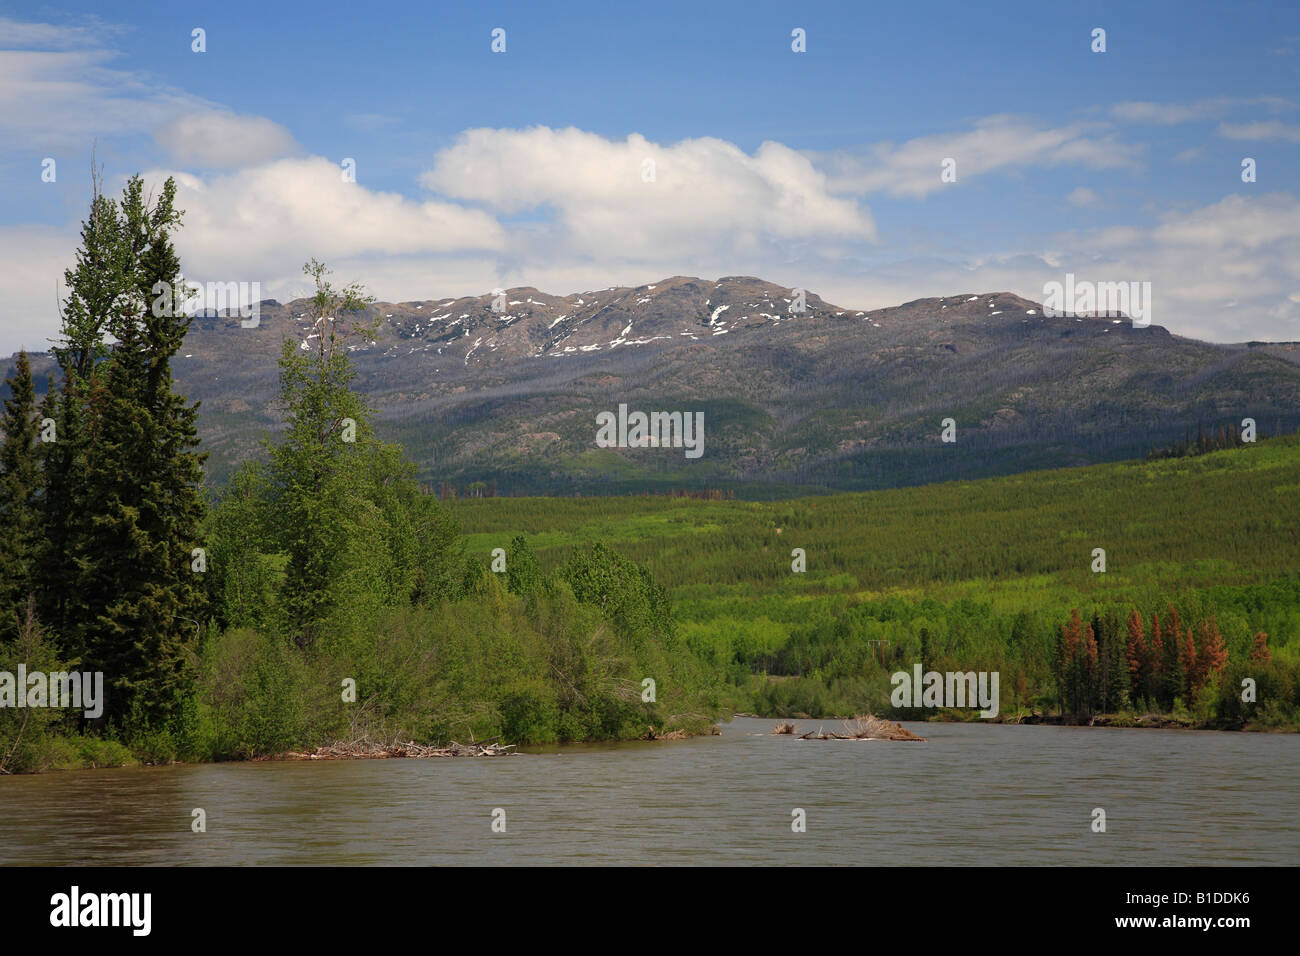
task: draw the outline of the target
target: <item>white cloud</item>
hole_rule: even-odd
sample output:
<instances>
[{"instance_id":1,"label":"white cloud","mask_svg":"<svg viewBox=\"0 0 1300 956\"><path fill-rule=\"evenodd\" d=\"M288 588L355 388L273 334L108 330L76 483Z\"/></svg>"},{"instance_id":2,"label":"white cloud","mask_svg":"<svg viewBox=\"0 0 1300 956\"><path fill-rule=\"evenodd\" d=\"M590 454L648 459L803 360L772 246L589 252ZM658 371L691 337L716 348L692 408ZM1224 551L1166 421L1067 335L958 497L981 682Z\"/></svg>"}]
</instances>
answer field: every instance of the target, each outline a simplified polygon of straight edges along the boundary
<instances>
[{"instance_id":1,"label":"white cloud","mask_svg":"<svg viewBox=\"0 0 1300 956\"><path fill-rule=\"evenodd\" d=\"M98 135L124 135L150 132L179 115L211 109L214 105L178 90L170 89L134 72L112 69L106 65L115 55L103 50L59 51L4 51L0 51L0 135L10 149L32 143L81 151Z\"/></svg>"},{"instance_id":2,"label":"white cloud","mask_svg":"<svg viewBox=\"0 0 1300 956\"><path fill-rule=\"evenodd\" d=\"M837 193L866 194L881 191L893 196L920 198L949 185L940 181L941 162L948 157L956 160L957 182L997 170L1036 165L1077 165L1095 169L1136 166L1140 148L1118 143L1102 124L1081 123L1059 128L1042 128L1023 118L1011 116L989 116L978 121L973 130L920 137L896 146L890 143L877 144L860 154L843 151L823 155L820 165L830 171L830 191Z\"/></svg>"},{"instance_id":3,"label":"white cloud","mask_svg":"<svg viewBox=\"0 0 1300 956\"><path fill-rule=\"evenodd\" d=\"M1293 142L1300 142L1300 125L1287 124L1275 120L1241 123L1221 123L1217 130L1219 137L1235 140L1283 140Z\"/></svg>"},{"instance_id":4,"label":"white cloud","mask_svg":"<svg viewBox=\"0 0 1300 956\"><path fill-rule=\"evenodd\" d=\"M159 82L157 78L140 70L116 66L122 55L102 45L121 31L96 22L76 27L0 20L0 109L0 153L10 149L85 154L93 140L119 140L122 147L134 149L142 134L150 134L175 163L203 168L223 168L256 163L297 151L298 147L287 130L267 118L237 114L214 103Z\"/></svg>"},{"instance_id":5,"label":"white cloud","mask_svg":"<svg viewBox=\"0 0 1300 956\"><path fill-rule=\"evenodd\" d=\"M104 22L95 17L84 17L79 23L57 24L18 21L0 16L0 43L6 49L36 48L47 49L64 49L97 47L125 32L125 28Z\"/></svg>"},{"instance_id":6,"label":"white cloud","mask_svg":"<svg viewBox=\"0 0 1300 956\"><path fill-rule=\"evenodd\" d=\"M1084 187L1077 187L1066 196L1066 201L1072 205L1080 207L1095 206L1099 201L1097 194L1091 189Z\"/></svg>"},{"instance_id":7,"label":"white cloud","mask_svg":"<svg viewBox=\"0 0 1300 956\"><path fill-rule=\"evenodd\" d=\"M1173 125L1191 122L1218 119L1232 110L1260 106L1273 111L1290 108L1293 104L1284 98L1273 96L1241 97L1221 96L1183 104L1165 104L1147 101L1131 101L1118 103L1111 107L1111 112L1114 117L1123 121Z\"/></svg>"},{"instance_id":8,"label":"white cloud","mask_svg":"<svg viewBox=\"0 0 1300 956\"><path fill-rule=\"evenodd\" d=\"M198 279L216 278L252 281L266 274L296 274L303 261L312 256L328 261L351 256L378 255L442 254L503 249L506 235L496 221L483 211L439 201L414 201L398 194L372 191L360 183L343 181L340 166L318 157L306 159L284 159L234 173L205 178L177 172L178 206L187 212L176 245ZM168 173L156 171L145 176L151 182L161 181Z\"/></svg>"},{"instance_id":9,"label":"white cloud","mask_svg":"<svg viewBox=\"0 0 1300 956\"><path fill-rule=\"evenodd\" d=\"M752 156L727 141L711 138L690 139L664 147L635 134L620 142L580 130L536 127L524 130L473 129L461 134L452 146L440 152L420 182L446 197L482 204L505 216L542 210L554 213L550 224L515 229L521 252L675 261L728 249L746 254L786 239L871 240L876 236L873 218L853 200L831 196L824 177L805 156L777 142L764 142ZM653 163L653 181L646 180L647 163Z\"/></svg>"},{"instance_id":10,"label":"white cloud","mask_svg":"<svg viewBox=\"0 0 1300 956\"><path fill-rule=\"evenodd\" d=\"M299 147L290 133L277 123L263 117L238 115L225 110L205 110L178 116L155 131L154 138L168 153L174 163L201 168L224 168L255 165L298 151Z\"/></svg>"},{"instance_id":11,"label":"white cloud","mask_svg":"<svg viewBox=\"0 0 1300 956\"><path fill-rule=\"evenodd\" d=\"M33 352L46 350L59 327L58 304L64 296L62 285L63 271L72 264L77 242L76 230L36 225L12 225L0 227L0 260L6 264L0 271L0 354L7 355L21 347Z\"/></svg>"},{"instance_id":12,"label":"white cloud","mask_svg":"<svg viewBox=\"0 0 1300 956\"><path fill-rule=\"evenodd\" d=\"M1300 287L1300 198L1286 192L1245 197L1237 194L1192 210L1165 213L1156 226L1110 228L1058 237L1057 267L1048 274L1033 268L1020 278L1015 289L1028 297L1041 298L1042 282L1073 272L1078 278L1111 281L1151 281L1156 323L1177 333L1213 341L1232 342L1254 339L1300 340L1300 305L1289 297Z\"/></svg>"},{"instance_id":13,"label":"white cloud","mask_svg":"<svg viewBox=\"0 0 1300 956\"><path fill-rule=\"evenodd\" d=\"M1062 281L1066 272L1091 281L1151 281L1155 322L1180 335L1224 343L1254 340L1300 341L1300 198L1288 193L1244 197L1233 195L1203 207L1163 215L1152 227L1109 227L1054 236L1051 249L1032 252L1012 251L965 258L895 258L861 264L858 275L812 263L773 280L808 287L836 305L857 309L880 308L915 299L957 294L1008 291L1041 302L1044 282Z\"/></svg>"}]
</instances>

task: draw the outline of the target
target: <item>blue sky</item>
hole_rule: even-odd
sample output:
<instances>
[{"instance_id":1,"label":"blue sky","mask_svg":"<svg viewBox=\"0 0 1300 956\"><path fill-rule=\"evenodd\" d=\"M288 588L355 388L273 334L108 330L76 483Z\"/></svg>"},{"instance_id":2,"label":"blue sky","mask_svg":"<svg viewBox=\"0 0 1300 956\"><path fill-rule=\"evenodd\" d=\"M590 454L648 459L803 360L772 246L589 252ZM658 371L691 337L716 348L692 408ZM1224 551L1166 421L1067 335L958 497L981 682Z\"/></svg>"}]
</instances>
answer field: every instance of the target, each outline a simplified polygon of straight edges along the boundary
<instances>
[{"instance_id":1,"label":"blue sky","mask_svg":"<svg viewBox=\"0 0 1300 956\"><path fill-rule=\"evenodd\" d=\"M1155 322L1182 334L1222 341L1300 338L1300 6L1292 3L990 4L772 3L534 3L210 4L0 4L0 252L0 350L43 347L57 328L56 282L75 249L77 224L86 209L92 143L113 187L133 171L178 176L188 223L178 242L191 279L260 282L264 295L284 299L304 290L297 268L316 255L386 299L434 298L526 284L557 293L652 282L671 274L750 274L811 289L843 307L874 308L921 296L1009 290L1034 298L1066 272L1101 281L1152 281ZM1241 182L1242 158L1257 161L1257 182ZM355 184L337 174L344 157L356 160ZM491 52L491 30L506 30L506 52ZM956 160L956 182L940 182L943 159ZM1106 52L1091 51L1093 28L1106 29ZM206 30L206 52L191 51L193 28ZM806 30L806 52L792 52L792 29ZM41 181L44 159L56 160L56 181Z\"/></svg>"}]
</instances>

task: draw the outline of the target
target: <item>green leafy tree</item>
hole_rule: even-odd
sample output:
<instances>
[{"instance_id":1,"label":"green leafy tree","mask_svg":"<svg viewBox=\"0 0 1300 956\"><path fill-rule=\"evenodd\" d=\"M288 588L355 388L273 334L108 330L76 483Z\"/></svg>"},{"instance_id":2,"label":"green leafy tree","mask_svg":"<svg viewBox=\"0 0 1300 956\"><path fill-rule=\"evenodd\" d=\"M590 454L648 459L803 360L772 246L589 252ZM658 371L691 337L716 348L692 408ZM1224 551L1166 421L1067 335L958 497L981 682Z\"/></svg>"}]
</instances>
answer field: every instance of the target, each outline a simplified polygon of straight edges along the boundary
<instances>
[{"instance_id":1,"label":"green leafy tree","mask_svg":"<svg viewBox=\"0 0 1300 956\"><path fill-rule=\"evenodd\" d=\"M356 374L347 352L349 340L373 341L377 322L363 318L373 300L358 284L336 289L324 264L312 259L303 268L315 285L313 347L305 351L286 340L280 360L280 402L285 411L284 437L270 449L267 492L268 536L275 550L286 557L279 603L290 635L299 647L311 647L335 614L362 618L368 610L407 603L429 603L452 597L461 587L464 558L458 543L459 528L434 497L416 482L414 465L405 459L399 447L376 439L369 405L351 386Z\"/></svg>"},{"instance_id":2,"label":"green leafy tree","mask_svg":"<svg viewBox=\"0 0 1300 956\"><path fill-rule=\"evenodd\" d=\"M588 552L576 552L561 569L560 576L568 583L579 602L597 605L614 624L622 635L638 646L654 637L670 650L676 646L676 629L666 589L655 582L649 570L597 542Z\"/></svg>"},{"instance_id":3,"label":"green leafy tree","mask_svg":"<svg viewBox=\"0 0 1300 956\"><path fill-rule=\"evenodd\" d=\"M356 552L349 554L349 542L356 542L366 527L374 503L365 499L359 455L374 443L368 408L363 398L349 388L356 373L347 357L346 341L355 335L370 339L371 329L354 318L374 301L356 283L338 290L329 282L327 267L313 259L302 270L316 283L313 304L315 350L302 351L286 338L280 361L280 401L286 412L284 439L270 450L271 483L279 549L288 557L282 602L293 638L302 647L312 643L341 596L344 565Z\"/></svg>"},{"instance_id":4,"label":"green leafy tree","mask_svg":"<svg viewBox=\"0 0 1300 956\"><path fill-rule=\"evenodd\" d=\"M507 553L507 588L512 593L526 596L544 590L548 584L535 555L524 537L520 535L513 539Z\"/></svg>"},{"instance_id":5,"label":"green leafy tree","mask_svg":"<svg viewBox=\"0 0 1300 956\"><path fill-rule=\"evenodd\" d=\"M222 630L247 627L270 627L274 624L275 601L280 578L268 530L271 525L267 501L269 485L265 467L262 462L250 461L238 468L211 511L206 538L210 563L208 574L213 619Z\"/></svg>"}]
</instances>

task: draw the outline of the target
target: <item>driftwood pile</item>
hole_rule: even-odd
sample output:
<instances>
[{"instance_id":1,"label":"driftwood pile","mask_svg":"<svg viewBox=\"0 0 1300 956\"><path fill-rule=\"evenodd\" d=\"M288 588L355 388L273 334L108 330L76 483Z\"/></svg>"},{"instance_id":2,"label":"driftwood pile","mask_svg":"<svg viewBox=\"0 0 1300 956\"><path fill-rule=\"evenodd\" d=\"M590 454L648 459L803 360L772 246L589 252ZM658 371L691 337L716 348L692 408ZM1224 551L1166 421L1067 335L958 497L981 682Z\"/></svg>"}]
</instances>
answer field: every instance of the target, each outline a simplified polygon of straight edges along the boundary
<instances>
[{"instance_id":1,"label":"driftwood pile","mask_svg":"<svg viewBox=\"0 0 1300 956\"><path fill-rule=\"evenodd\" d=\"M897 723L868 714L857 717L851 721L844 721L842 725L845 732L841 733L819 730L796 735L794 726L787 722L779 723L773 730L773 734L798 736L801 740L814 740L875 739L910 741L922 741L926 739L910 732Z\"/></svg>"},{"instance_id":2,"label":"driftwood pile","mask_svg":"<svg viewBox=\"0 0 1300 956\"><path fill-rule=\"evenodd\" d=\"M452 741L449 745L441 747L420 745L413 742L378 743L367 740L348 742L341 741L321 747L310 753L292 752L285 754L286 758L320 760L365 759L459 757L500 756L514 755L514 746L493 742L475 743L467 745Z\"/></svg>"},{"instance_id":3,"label":"driftwood pile","mask_svg":"<svg viewBox=\"0 0 1300 956\"><path fill-rule=\"evenodd\" d=\"M683 740L696 736L717 736L721 734L721 729L716 724L711 726L707 734L703 732L694 732L681 729L677 729L660 732L655 730L652 726L647 728L647 732L640 739L644 740L661 741Z\"/></svg>"}]
</instances>

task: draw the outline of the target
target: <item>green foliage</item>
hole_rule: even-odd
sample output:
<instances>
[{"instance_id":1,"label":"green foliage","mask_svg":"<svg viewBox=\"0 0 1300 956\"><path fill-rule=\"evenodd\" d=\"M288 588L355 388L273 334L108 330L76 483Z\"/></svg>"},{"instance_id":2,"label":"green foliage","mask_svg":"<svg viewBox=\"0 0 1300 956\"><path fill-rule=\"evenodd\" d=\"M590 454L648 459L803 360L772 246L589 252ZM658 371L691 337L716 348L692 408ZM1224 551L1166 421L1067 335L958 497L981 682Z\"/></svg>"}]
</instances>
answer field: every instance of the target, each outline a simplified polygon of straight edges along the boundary
<instances>
[{"instance_id":1,"label":"green foliage","mask_svg":"<svg viewBox=\"0 0 1300 956\"><path fill-rule=\"evenodd\" d=\"M448 505L467 527L471 551L489 547L507 528L527 531L539 564L573 580L575 593L600 605L603 582L617 576L613 562L594 561L582 543L596 538L638 564L674 594L672 618L692 659L718 679L718 698L768 714L842 715L865 709L886 710L890 673L923 661L925 670L1000 670L1004 709L1048 708L1078 715L1173 708L1175 696L1190 701L1188 715L1218 725L1294 721L1300 700L1285 675L1300 658L1300 574L1296 574L1294 529L1300 525L1300 440L1291 436L1190 458L1116 464L960 483L773 503L657 498L518 499L458 500ZM1189 668L1183 641L1161 644L1161 660L1133 687L1126 621L1136 607L1149 639L1152 612L1167 616L1172 602L1198 648L1203 624L1216 620L1230 665L1246 659L1256 632L1266 632L1275 661L1252 665L1264 676L1258 704L1241 703L1240 680L1212 679ZM1057 653L1062 626L1076 607L1081 613L1078 650L1064 670ZM790 573L790 548L807 549L808 573ZM1090 572L1092 546L1108 549L1108 573ZM1244 514L1221 505L1229 500L1266 502ZM1093 633L1095 661L1086 647L1085 628Z\"/></svg>"},{"instance_id":2,"label":"green foliage","mask_svg":"<svg viewBox=\"0 0 1300 956\"><path fill-rule=\"evenodd\" d=\"M305 662L288 648L282 640L237 627L211 638L204 647L200 667L200 712L197 747L199 755L210 760L225 757L245 758L287 750L311 735L305 704L314 695L318 700L323 689L313 681Z\"/></svg>"},{"instance_id":3,"label":"green foliage","mask_svg":"<svg viewBox=\"0 0 1300 956\"><path fill-rule=\"evenodd\" d=\"M139 176L129 179L119 204L95 192L75 270L68 270L61 342L54 349L63 379L61 390L49 393L41 414L54 420L57 439L44 445L41 541L35 578L39 615L66 655L80 658L85 669L104 672L107 695L104 722L119 726L140 718L167 735L164 726L180 720L192 680L193 637L204 610L204 589L190 562L203 518L202 457L197 451L196 407L174 392L169 363L183 342L190 321L174 307L181 267L170 239L182 216L174 206L176 184L169 178L155 199L147 199Z\"/></svg>"},{"instance_id":4,"label":"green foliage","mask_svg":"<svg viewBox=\"0 0 1300 956\"><path fill-rule=\"evenodd\" d=\"M345 346L349 336L369 336L374 330L356 317L371 301L354 285L338 291L328 281L325 267L313 259L303 270L316 281L316 349L305 353L286 340L282 354L280 401L287 419L282 439L271 447L267 471L250 467L237 477L224 500L214 527L222 553L236 561L248 560L245 569L227 572L217 583L219 599L230 621L265 625L267 615L251 606L274 587L279 618L298 646L309 647L332 625L365 618L384 606L445 600L459 592L462 563L455 522L415 480L413 467L403 459L400 448L375 439L369 407L350 386L355 374ZM267 555L282 556L283 577L276 583Z\"/></svg>"},{"instance_id":5,"label":"green foliage","mask_svg":"<svg viewBox=\"0 0 1300 956\"><path fill-rule=\"evenodd\" d=\"M35 586L34 574L36 557L39 548L40 482L39 459L36 442L38 432L34 388L27 353L19 353L14 374L7 382L11 395L4 403L0 425L3 435L0 445L0 527L5 531L0 537L0 639L15 637L18 632L23 610Z\"/></svg>"},{"instance_id":6,"label":"green foliage","mask_svg":"<svg viewBox=\"0 0 1300 956\"><path fill-rule=\"evenodd\" d=\"M575 552L559 571L559 577L568 584L579 601L598 606L624 635L638 646L647 641L660 640L669 651L676 647L676 629L666 589L655 582L649 570L598 543L586 552Z\"/></svg>"},{"instance_id":7,"label":"green foliage","mask_svg":"<svg viewBox=\"0 0 1300 956\"><path fill-rule=\"evenodd\" d=\"M43 769L49 766L53 758L51 747L55 734L70 721L64 711L48 707L26 707L0 706L0 774ZM29 672L39 671L47 674L69 670L68 666L61 660L53 643L43 634L32 613L26 613L17 632L10 640L0 642L0 672L16 677L20 664ZM24 696L27 688L15 683L14 692Z\"/></svg>"}]
</instances>

